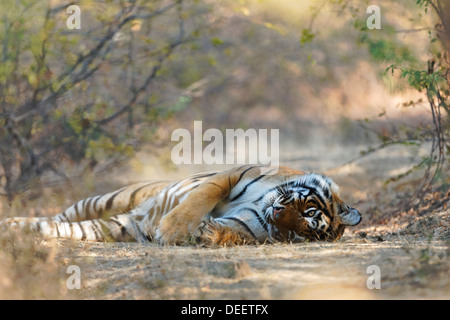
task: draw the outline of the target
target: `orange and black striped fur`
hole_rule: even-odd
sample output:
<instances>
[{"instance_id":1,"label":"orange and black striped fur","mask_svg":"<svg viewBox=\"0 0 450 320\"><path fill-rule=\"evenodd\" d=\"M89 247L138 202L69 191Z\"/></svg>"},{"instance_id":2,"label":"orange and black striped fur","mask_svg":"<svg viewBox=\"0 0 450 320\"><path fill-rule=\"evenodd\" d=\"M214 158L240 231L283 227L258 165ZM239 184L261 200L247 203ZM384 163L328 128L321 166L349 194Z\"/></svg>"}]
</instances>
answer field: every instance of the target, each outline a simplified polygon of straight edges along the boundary
<instances>
[{"instance_id":1,"label":"orange and black striped fur","mask_svg":"<svg viewBox=\"0 0 450 320\"><path fill-rule=\"evenodd\" d=\"M198 243L228 245L273 242L273 241L332 240L338 239L343 233L346 226L358 225L362 217L359 212L343 203L338 194L338 186L329 178L315 173L306 173L285 167L269 170L256 166L244 166L227 171L197 174L176 182L158 181L135 184L107 194L86 199L75 204L57 216L50 218L13 218L2 221L0 225L9 227L30 228L45 237L67 238L76 240L99 241L132 241L147 242L156 241L162 244Z\"/></svg>"}]
</instances>

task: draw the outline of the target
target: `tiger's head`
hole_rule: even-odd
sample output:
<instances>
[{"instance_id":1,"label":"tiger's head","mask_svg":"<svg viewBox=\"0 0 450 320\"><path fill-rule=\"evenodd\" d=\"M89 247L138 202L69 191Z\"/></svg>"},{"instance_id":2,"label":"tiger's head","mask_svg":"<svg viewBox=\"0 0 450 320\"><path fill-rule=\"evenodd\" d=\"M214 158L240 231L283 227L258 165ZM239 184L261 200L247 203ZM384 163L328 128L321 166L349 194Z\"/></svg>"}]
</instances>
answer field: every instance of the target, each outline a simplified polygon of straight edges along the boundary
<instances>
[{"instance_id":1,"label":"tiger's head","mask_svg":"<svg viewBox=\"0 0 450 320\"><path fill-rule=\"evenodd\" d=\"M294 180L291 180L280 185L271 192L265 199L264 213L266 220L273 228L278 237L285 239L292 237L292 233L297 236L310 240L326 240L331 241L339 239L344 232L346 226L357 226L361 221L361 215L359 211L345 204L340 197L338 187L331 178L316 174L305 174Z\"/></svg>"}]
</instances>

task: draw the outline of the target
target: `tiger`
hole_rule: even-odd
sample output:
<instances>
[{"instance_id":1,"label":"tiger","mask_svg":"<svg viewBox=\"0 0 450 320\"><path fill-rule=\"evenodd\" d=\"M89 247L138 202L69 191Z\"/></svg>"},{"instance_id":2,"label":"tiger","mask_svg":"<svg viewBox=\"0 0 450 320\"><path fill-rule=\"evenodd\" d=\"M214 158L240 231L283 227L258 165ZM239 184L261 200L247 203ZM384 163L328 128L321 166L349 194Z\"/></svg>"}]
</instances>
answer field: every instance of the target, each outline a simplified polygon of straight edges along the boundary
<instances>
[{"instance_id":1,"label":"tiger","mask_svg":"<svg viewBox=\"0 0 450 320\"><path fill-rule=\"evenodd\" d=\"M163 245L219 245L224 246L281 242L297 243L304 241L336 241L343 235L346 226L357 226L362 219L359 211L345 204L339 196L339 188L331 178L317 173L309 173L286 167L267 169L257 166L248 165L228 170L199 173L177 181L155 180L133 184L107 194L87 198L76 203L54 217L22 218L9 218L0 223L2 227L32 230L45 238L62 238L74 240L103 242L108 241L122 242L127 241L145 243L152 242Z\"/></svg>"}]
</instances>

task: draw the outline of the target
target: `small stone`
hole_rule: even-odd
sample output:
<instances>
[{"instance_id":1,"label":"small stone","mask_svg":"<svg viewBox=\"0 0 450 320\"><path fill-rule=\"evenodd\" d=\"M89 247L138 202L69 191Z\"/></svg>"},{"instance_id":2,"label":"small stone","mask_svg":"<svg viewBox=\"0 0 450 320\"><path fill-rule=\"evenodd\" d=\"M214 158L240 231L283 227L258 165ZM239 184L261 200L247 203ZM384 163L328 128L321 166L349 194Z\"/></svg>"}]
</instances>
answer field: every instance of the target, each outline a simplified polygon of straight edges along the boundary
<instances>
[{"instance_id":1,"label":"small stone","mask_svg":"<svg viewBox=\"0 0 450 320\"><path fill-rule=\"evenodd\" d=\"M367 236L367 233L363 231L362 231L358 233L359 237L364 238L368 237Z\"/></svg>"}]
</instances>

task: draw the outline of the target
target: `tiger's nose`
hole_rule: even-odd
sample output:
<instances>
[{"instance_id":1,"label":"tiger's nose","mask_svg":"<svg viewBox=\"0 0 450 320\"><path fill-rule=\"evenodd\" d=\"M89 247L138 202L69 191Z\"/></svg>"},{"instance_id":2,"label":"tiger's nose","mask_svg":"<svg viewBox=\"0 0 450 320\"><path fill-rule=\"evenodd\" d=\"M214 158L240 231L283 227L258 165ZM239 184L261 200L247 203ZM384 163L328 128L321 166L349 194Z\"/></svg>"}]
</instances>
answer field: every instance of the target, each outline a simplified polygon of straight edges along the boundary
<instances>
[{"instance_id":1,"label":"tiger's nose","mask_svg":"<svg viewBox=\"0 0 450 320\"><path fill-rule=\"evenodd\" d=\"M284 209L285 208L274 207L273 209L273 213L272 215L274 220L278 218L279 218L279 217L282 213Z\"/></svg>"}]
</instances>

